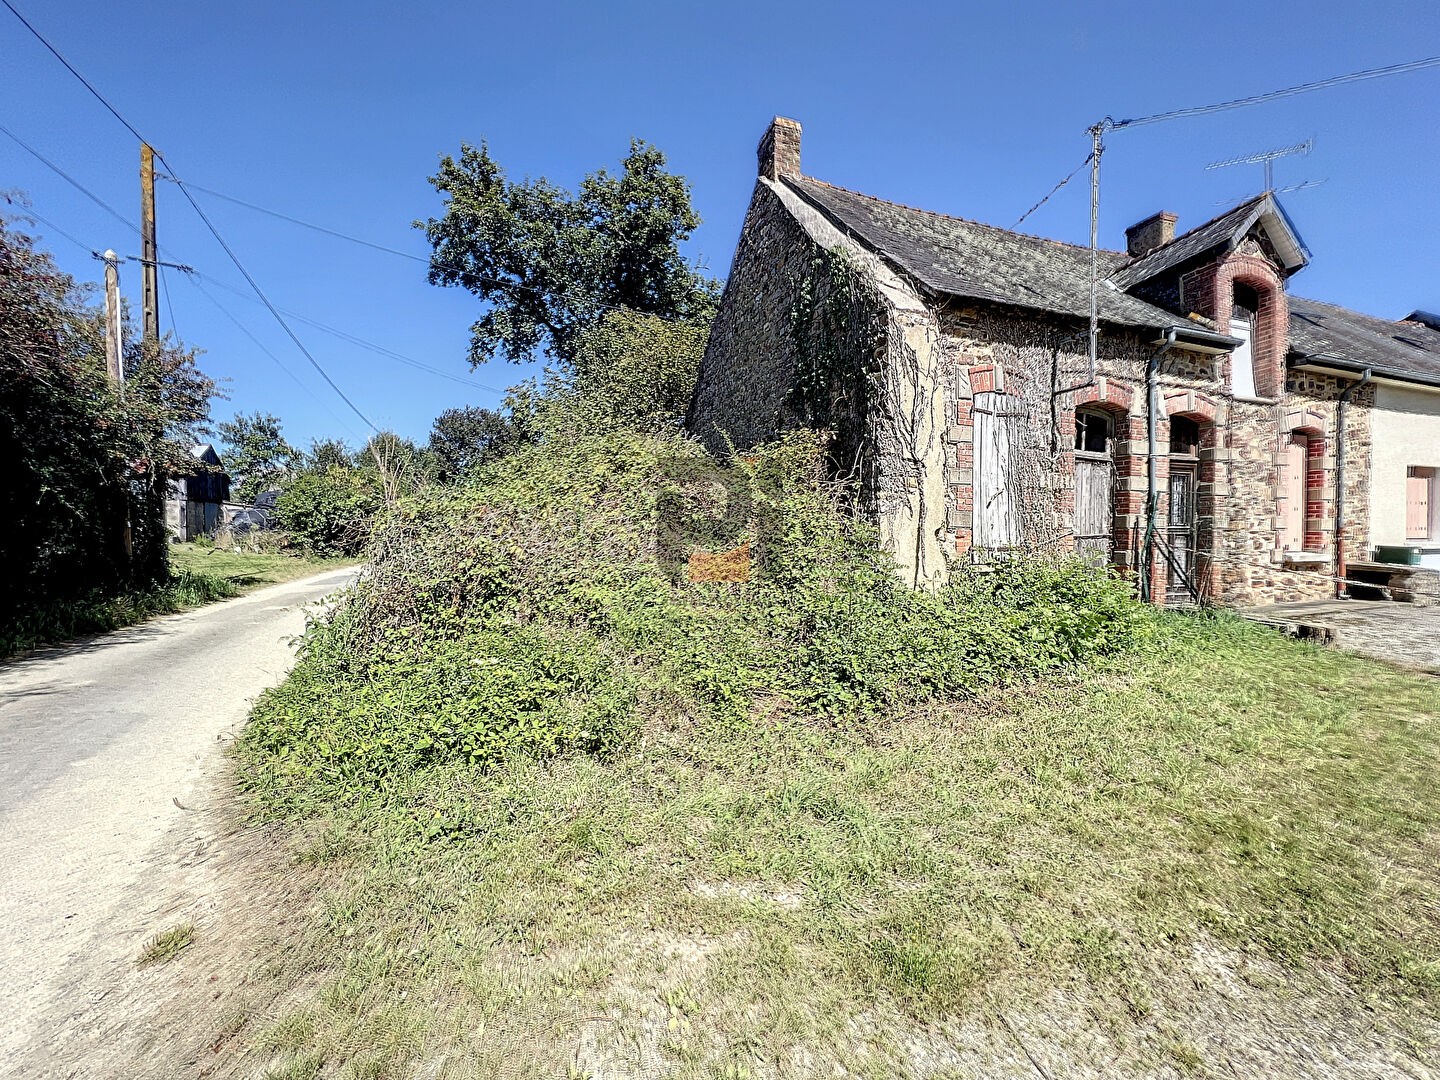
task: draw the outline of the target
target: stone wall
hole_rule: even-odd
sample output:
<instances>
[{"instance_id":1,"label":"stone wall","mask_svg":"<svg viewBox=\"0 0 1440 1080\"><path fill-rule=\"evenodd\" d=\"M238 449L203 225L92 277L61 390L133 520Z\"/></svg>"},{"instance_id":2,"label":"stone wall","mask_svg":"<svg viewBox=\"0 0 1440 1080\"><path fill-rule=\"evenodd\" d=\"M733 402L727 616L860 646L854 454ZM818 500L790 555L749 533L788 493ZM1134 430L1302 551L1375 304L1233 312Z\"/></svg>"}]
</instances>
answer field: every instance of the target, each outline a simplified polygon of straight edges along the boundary
<instances>
[{"instance_id":1,"label":"stone wall","mask_svg":"<svg viewBox=\"0 0 1440 1080\"><path fill-rule=\"evenodd\" d=\"M762 443L801 423L790 399L796 360L790 317L798 298L797 284L809 274L813 261L822 252L780 200L771 184L758 182L747 213L718 314L711 331L689 413L688 427L712 453L724 455L731 443L739 450Z\"/></svg>"},{"instance_id":2,"label":"stone wall","mask_svg":"<svg viewBox=\"0 0 1440 1080\"><path fill-rule=\"evenodd\" d=\"M762 178L757 184L717 319L708 342L687 426L713 452L721 454L771 440L794 426L814 426L829 429L832 473L856 480L863 513L879 526L881 544L894 555L904 579L917 586L941 583L949 571L942 535L946 510L942 441L944 400L939 328L933 313L912 285L871 252L856 243L784 183ZM852 288L843 327L826 318L835 260L843 260ZM816 348L840 354L848 345L847 364L827 373L824 387L814 385Z\"/></svg>"},{"instance_id":3,"label":"stone wall","mask_svg":"<svg viewBox=\"0 0 1440 1080\"><path fill-rule=\"evenodd\" d=\"M1225 357L1173 348L1160 358L1157 371L1156 464L1157 524L1167 521L1171 420L1179 416L1194 421L1199 429L1195 580L1202 602L1249 605L1326 597L1333 594L1336 402L1346 382L1329 376L1290 372L1283 399L1270 403L1234 399L1229 391ZM1110 414L1114 428L1115 508L1112 563L1124 573L1137 574L1144 546L1149 481L1145 368L1159 347L1135 331L1102 327L1094 384L1089 386L1083 324L991 305L954 305L942 314L948 375L946 461L949 486L946 544L960 560L981 560L991 555L973 550L974 505L973 394L998 387L1022 401L1027 420L1017 480L1022 506L1023 548L1033 551L1069 551L1074 545L1075 410L1089 404ZM1355 393L1347 422L1346 535L1351 557L1369 548L1366 534L1371 388ZM1307 554L1286 553L1279 545L1285 441L1295 429L1310 434L1315 451L1305 483L1314 511L1306 520ZM1165 599L1167 572L1163 554L1156 554L1151 567L1151 594Z\"/></svg>"}]
</instances>

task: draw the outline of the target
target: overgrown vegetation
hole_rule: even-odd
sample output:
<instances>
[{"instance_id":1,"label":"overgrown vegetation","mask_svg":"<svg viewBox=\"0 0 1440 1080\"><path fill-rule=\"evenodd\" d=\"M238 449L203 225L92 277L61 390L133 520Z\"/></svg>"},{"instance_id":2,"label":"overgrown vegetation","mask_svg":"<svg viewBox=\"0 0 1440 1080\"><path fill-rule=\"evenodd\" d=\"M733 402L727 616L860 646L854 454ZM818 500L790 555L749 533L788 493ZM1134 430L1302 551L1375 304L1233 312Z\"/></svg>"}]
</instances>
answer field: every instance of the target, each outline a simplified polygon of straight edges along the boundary
<instances>
[{"instance_id":1,"label":"overgrown vegetation","mask_svg":"<svg viewBox=\"0 0 1440 1080\"><path fill-rule=\"evenodd\" d=\"M1116 582L1060 563L1005 566L932 596L896 588L889 567L816 479L814 447L797 439L724 471L674 440L611 435L523 453L482 471L474 488L432 494L385 525L370 579L329 625L313 628L292 681L265 696L239 748L242 777L265 812L298 822L297 856L324 880L308 935L282 960L281 986L321 979L280 1017L243 1026L242 1045L283 1047L295 1061L372 1076L548 1075L659 1073L680 1076L928 1075L957 1053L949 1025L1060 989L1098 1012L1096 1074L1156 1075L1207 1067L1212 1047L1175 1034L1173 1010L1206 1012L1185 967L1199 948L1244 976L1226 1002L1293 1000L1303 971L1325 971L1362 991L1375 1009L1440 991L1440 921L1436 915L1440 696L1432 681L1288 640L1228 617L1162 616L1134 605ZM756 574L744 584L689 584L682 552L751 540Z\"/></svg>"},{"instance_id":2,"label":"overgrown vegetation","mask_svg":"<svg viewBox=\"0 0 1440 1080\"><path fill-rule=\"evenodd\" d=\"M632 739L642 718L660 711L743 728L791 717L848 720L937 699L953 699L996 684L1126 647L1146 632L1148 621L1120 583L1067 564L1019 563L967 578L936 594L905 590L862 526L842 514L819 477L817 442L803 435L725 471L695 446L677 438L617 433L551 441L490 466L467 488L435 491L397 510L379 533L370 575L332 623L312 630L292 679L264 699L245 737L275 796L345 795L432 764L495 762L509 755L612 749ZM752 581L734 586L690 584L683 559L694 545L729 547L748 541L757 563Z\"/></svg>"},{"instance_id":3,"label":"overgrown vegetation","mask_svg":"<svg viewBox=\"0 0 1440 1080\"><path fill-rule=\"evenodd\" d=\"M167 605L175 592L189 590L193 583L169 581L162 507L168 477L193 465L188 452L197 426L204 422L215 385L195 367L195 353L170 341L142 344L131 328L122 360L126 378L123 396L107 382L102 313L92 304L89 290L60 271L22 225L0 222L0 457L0 501L7 513L0 544L0 642L13 644L58 632L62 627L101 628L129 606Z\"/></svg>"},{"instance_id":4,"label":"overgrown vegetation","mask_svg":"<svg viewBox=\"0 0 1440 1080\"><path fill-rule=\"evenodd\" d=\"M155 935L145 944L135 962L137 968L143 968L165 963L174 959L193 943L195 935L195 924L187 922L170 928Z\"/></svg>"}]
</instances>

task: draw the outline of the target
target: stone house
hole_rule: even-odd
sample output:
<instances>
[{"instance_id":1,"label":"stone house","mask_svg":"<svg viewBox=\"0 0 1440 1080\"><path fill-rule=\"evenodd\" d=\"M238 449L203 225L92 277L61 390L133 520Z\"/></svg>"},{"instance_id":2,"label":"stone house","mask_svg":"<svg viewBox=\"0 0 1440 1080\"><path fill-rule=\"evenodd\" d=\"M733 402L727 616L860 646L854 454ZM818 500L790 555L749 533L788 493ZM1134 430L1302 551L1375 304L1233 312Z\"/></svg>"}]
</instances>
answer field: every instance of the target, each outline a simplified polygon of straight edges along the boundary
<instances>
[{"instance_id":1,"label":"stone house","mask_svg":"<svg viewBox=\"0 0 1440 1080\"><path fill-rule=\"evenodd\" d=\"M799 123L776 117L759 145L759 174L690 410L689 428L713 450L744 449L802 424L831 431L831 468L856 480L859 500L908 580L919 586L942 583L956 562L983 561L1017 551L1080 552L1134 576L1142 596L1169 603L1256 604L1334 596L1349 560L1369 559L1370 545L1417 526L1418 474L1431 484L1440 464L1440 328L1419 314L1396 324L1291 295L1287 282L1312 258L1274 194L1265 193L1177 236L1175 214L1158 213L1126 230L1126 250L1097 252L1098 333L1092 350L1089 332L1091 257L1089 249L887 202L802 175Z\"/></svg>"}]
</instances>

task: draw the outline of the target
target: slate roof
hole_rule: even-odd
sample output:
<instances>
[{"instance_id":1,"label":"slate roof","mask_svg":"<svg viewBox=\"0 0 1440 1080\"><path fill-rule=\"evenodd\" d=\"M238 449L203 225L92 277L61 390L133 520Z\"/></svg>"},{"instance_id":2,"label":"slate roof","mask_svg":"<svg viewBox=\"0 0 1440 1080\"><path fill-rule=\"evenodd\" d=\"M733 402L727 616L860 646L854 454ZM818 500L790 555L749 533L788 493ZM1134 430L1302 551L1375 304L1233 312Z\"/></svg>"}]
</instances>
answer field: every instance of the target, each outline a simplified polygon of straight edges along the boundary
<instances>
[{"instance_id":1,"label":"slate roof","mask_svg":"<svg viewBox=\"0 0 1440 1080\"><path fill-rule=\"evenodd\" d=\"M1303 358L1325 358L1350 362L1345 366L1372 367L1383 374L1415 375L1430 379L1440 379L1440 332L1418 322L1397 322L1366 315L1337 306L1291 295L1289 299L1291 354Z\"/></svg>"},{"instance_id":2,"label":"slate roof","mask_svg":"<svg viewBox=\"0 0 1440 1080\"><path fill-rule=\"evenodd\" d=\"M1089 249L885 201L806 177L784 177L785 183L835 222L934 292L1084 318L1089 312ZM1291 355L1300 358L1322 356L1402 377L1440 378L1440 331L1417 322L1393 322L1293 295L1289 297ZM1117 251L1099 251L1099 318L1112 324L1159 329L1185 324L1185 318L1106 284L1106 278L1122 287L1133 286L1241 235L1266 213L1275 213L1285 225L1302 258L1309 256L1274 197L1265 192L1137 259Z\"/></svg>"},{"instance_id":3,"label":"slate roof","mask_svg":"<svg viewBox=\"0 0 1440 1080\"><path fill-rule=\"evenodd\" d=\"M1089 249L888 202L805 177L786 177L784 182L842 226L936 292L1088 318L1090 269ZM1165 328L1182 321L1175 314L1102 284L1097 295L1100 319L1120 325ZM1102 279L1127 260L1122 252L1100 251L1099 268Z\"/></svg>"}]
</instances>

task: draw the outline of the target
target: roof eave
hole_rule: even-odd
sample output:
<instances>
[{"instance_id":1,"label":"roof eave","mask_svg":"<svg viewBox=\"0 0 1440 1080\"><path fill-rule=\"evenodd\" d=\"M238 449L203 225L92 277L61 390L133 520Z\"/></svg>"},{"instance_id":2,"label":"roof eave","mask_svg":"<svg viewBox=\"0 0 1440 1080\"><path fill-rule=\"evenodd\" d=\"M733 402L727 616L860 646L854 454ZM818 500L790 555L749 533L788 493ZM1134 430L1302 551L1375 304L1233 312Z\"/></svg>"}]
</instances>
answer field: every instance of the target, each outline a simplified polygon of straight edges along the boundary
<instances>
[{"instance_id":1,"label":"roof eave","mask_svg":"<svg viewBox=\"0 0 1440 1080\"><path fill-rule=\"evenodd\" d=\"M1391 381L1409 383L1430 387L1440 388L1440 376L1396 368L1381 364L1369 363L1331 354L1300 354L1291 361L1291 367L1318 370L1336 370L1349 374L1363 375L1367 370L1374 376Z\"/></svg>"}]
</instances>

